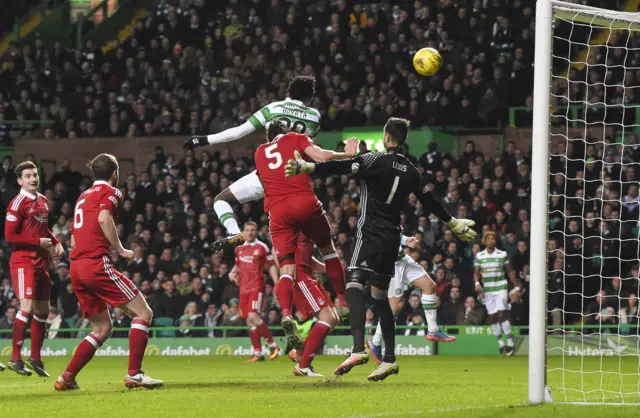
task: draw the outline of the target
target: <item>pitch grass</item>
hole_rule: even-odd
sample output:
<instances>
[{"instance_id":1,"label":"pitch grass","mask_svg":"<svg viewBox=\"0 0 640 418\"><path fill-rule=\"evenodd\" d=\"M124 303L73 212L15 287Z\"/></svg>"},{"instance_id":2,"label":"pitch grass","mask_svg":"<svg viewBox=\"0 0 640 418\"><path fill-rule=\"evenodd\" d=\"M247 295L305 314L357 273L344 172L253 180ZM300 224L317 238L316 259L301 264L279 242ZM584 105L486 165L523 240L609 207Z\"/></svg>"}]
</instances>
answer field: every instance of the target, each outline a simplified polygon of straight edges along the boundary
<instances>
[{"instance_id":1,"label":"pitch grass","mask_svg":"<svg viewBox=\"0 0 640 418\"><path fill-rule=\"evenodd\" d=\"M145 370L154 377L166 380L166 387L153 391L125 389L122 382L128 361L124 358L96 358L78 377L82 391L58 393L53 390L54 377L47 379L19 376L8 370L0 374L0 417L103 417L107 416L160 417L333 417L441 416L450 417L583 417L628 417L637 414L638 406L579 406L554 404L532 407L524 405L527 398L527 357L399 357L400 374L378 383L366 382L366 376L375 367L372 363L353 369L350 374L340 379L331 376L333 369L342 359L338 357L319 356L315 362L316 370L331 377L316 380L292 376L293 363L285 358L258 364L245 363L246 359L234 357L212 356L208 357L150 357L145 360ZM55 376L67 365L68 358L45 358L48 370ZM600 373L584 375L587 383L598 389L601 377ZM633 357L621 365L630 373L636 372L638 359ZM564 384L579 388L582 380L569 372ZM599 370L600 359L585 358L583 362L594 370ZM625 384L624 391L636 391L637 376ZM564 366L580 367L580 359L567 358ZM562 366L561 360L551 359L551 367ZM609 370L618 370L618 360L609 364ZM590 393L590 401L597 401L600 394ZM562 382L558 377L551 383L558 388ZM619 378L609 383L619 383Z\"/></svg>"}]
</instances>

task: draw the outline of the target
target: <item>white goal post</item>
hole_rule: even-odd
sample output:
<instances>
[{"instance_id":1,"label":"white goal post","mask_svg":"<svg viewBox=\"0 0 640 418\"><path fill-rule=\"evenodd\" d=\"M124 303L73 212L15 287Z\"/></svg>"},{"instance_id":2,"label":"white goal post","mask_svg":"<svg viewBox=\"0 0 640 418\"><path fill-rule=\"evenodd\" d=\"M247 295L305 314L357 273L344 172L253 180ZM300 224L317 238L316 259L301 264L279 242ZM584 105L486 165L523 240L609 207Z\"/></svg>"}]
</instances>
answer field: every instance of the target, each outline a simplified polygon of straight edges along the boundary
<instances>
[{"instance_id":1,"label":"white goal post","mask_svg":"<svg viewBox=\"0 0 640 418\"><path fill-rule=\"evenodd\" d=\"M547 323L552 311L547 303L548 295L547 282L552 269L548 266L549 216L552 189L548 179L555 174L567 184L576 180L583 185L582 196L562 195L566 208L568 199L582 199L582 213L572 213L572 219L585 220L586 201L600 199L600 212L609 200L617 200L617 207L623 206L623 194L602 197L600 190L592 196L587 196L584 178L573 177L566 171L552 174L551 157L565 158L553 150L563 141L567 149L580 140L586 152L589 145L606 151L612 137L621 141L634 132L638 134L640 121L630 119L638 107L639 94L632 102L626 95L628 87L625 83L626 72L640 70L640 64L627 66L628 55L640 54L640 48L632 46L640 29L640 13L607 10L554 0L537 0L535 24L534 87L533 100L531 222L530 253L530 302L528 400L533 404L553 401L577 403L621 404L640 404L640 345L637 334L629 336L618 327L605 329L601 318L594 331L585 325L586 300L598 300L595 294L586 292L582 282L582 293L576 292L582 301L581 311L573 311L578 328L554 326L556 345L553 349L547 343ZM570 112L569 106L578 107L600 106L604 113L600 120L593 114ZM597 238L617 241L620 267L634 261L623 256L622 249L625 240L614 234L612 238ZM613 278L601 267L596 276L601 290ZM583 176L591 162L606 165L605 152L594 159L584 157ZM639 169L638 161L623 162L625 145L621 145L620 166L624 169L629 166ZM607 77L614 67L622 67L622 80L616 80ZM555 291L563 301L561 309L565 310L564 302L572 292L566 288ZM578 66L586 77L575 81L569 72ZM552 114L553 101L567 103L566 109ZM556 53L553 49L554 43L568 44L568 52ZM622 97L610 102L606 93L617 88ZM554 383L547 383L548 367L559 374ZM569 29L570 36L558 35L553 31L562 25ZM566 61L566 68L559 73L553 66L553 62ZM601 212L594 214L601 224L612 220ZM618 183L621 191L633 187L621 177ZM591 55L603 50L604 61L595 62ZM555 92L551 85L566 85L566 94ZM604 72L603 80L594 80L589 72ZM586 34L587 39L574 40L574 30ZM592 256L584 251L577 255L591 263ZM622 119L611 122L612 112L620 112ZM626 302L619 291L617 296L619 309ZM604 189L608 180L601 171L600 183ZM622 56L622 65L610 59L615 55ZM564 243L569 235L562 229ZM581 349L590 344L594 349ZM605 92L602 100L600 91L601 87ZM632 347L625 351L616 347ZM614 348L607 352L607 344ZM562 279L563 287L569 281ZM618 42L614 47L612 37ZM568 217L563 213L565 224Z\"/></svg>"}]
</instances>

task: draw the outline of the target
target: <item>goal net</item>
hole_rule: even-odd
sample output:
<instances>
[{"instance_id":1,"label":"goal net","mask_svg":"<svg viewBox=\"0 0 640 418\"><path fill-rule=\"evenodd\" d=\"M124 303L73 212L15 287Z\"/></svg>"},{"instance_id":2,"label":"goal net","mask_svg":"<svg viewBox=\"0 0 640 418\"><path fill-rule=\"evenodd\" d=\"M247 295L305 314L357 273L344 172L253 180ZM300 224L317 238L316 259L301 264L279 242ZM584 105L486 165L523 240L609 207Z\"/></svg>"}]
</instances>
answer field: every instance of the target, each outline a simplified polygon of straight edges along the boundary
<instances>
[{"instance_id":1,"label":"goal net","mask_svg":"<svg viewBox=\"0 0 640 418\"><path fill-rule=\"evenodd\" d=\"M640 176L640 149L637 138L640 131L640 14L600 9L552 0L537 0L534 101L531 266L531 317L529 356L529 401L535 403L546 401L586 403L640 404L640 351L638 298L639 293L638 266L640 255L638 240L638 180Z\"/></svg>"}]
</instances>

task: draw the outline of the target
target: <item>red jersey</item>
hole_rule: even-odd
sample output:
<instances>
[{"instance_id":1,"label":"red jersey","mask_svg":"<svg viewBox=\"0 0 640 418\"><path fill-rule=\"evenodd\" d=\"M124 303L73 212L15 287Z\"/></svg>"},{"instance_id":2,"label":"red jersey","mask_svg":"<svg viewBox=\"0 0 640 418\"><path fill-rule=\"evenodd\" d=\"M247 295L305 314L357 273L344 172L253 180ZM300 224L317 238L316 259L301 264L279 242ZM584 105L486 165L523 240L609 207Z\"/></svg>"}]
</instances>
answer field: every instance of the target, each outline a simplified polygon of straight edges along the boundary
<instances>
[{"instance_id":1,"label":"red jersey","mask_svg":"<svg viewBox=\"0 0 640 418\"><path fill-rule=\"evenodd\" d=\"M59 241L54 237L48 226L48 199L40 193L34 195L21 189L19 194L10 202L5 219L5 239L13 248L10 260L11 266L30 266L36 269L48 269L50 255L48 251L40 247L40 238L51 238L53 244L57 245Z\"/></svg>"},{"instance_id":2,"label":"red jersey","mask_svg":"<svg viewBox=\"0 0 640 418\"><path fill-rule=\"evenodd\" d=\"M273 263L273 258L269 249L266 244L256 239L255 241L250 243L246 242L236 248L236 264L240 271L240 294L248 294L258 292L264 292L264 283L263 274L265 266Z\"/></svg>"},{"instance_id":3,"label":"red jersey","mask_svg":"<svg viewBox=\"0 0 640 418\"><path fill-rule=\"evenodd\" d=\"M300 269L306 273L311 276L313 273L312 264L312 260L314 249L314 245L312 241L307 237L303 234L301 232L298 236L297 246L295 254L295 261L297 269Z\"/></svg>"},{"instance_id":4,"label":"red jersey","mask_svg":"<svg viewBox=\"0 0 640 418\"><path fill-rule=\"evenodd\" d=\"M121 192L116 188L103 181L95 181L91 187L81 194L76 203L74 211L74 219L72 231L75 242L75 246L69 255L72 260L100 258L107 255L110 259L109 243L100 226L98 219L99 211L106 210L110 211L114 218L117 218L118 211L122 204L123 196Z\"/></svg>"},{"instance_id":5,"label":"red jersey","mask_svg":"<svg viewBox=\"0 0 640 418\"><path fill-rule=\"evenodd\" d=\"M289 159L294 159L294 151L298 151L303 156L305 148L315 144L308 136L296 133L289 133L276 138L273 142L260 145L255 153L255 164L264 189L264 206L267 213L274 204L294 195L307 195L316 199L315 195L311 186L311 181L309 175L303 174L289 178L285 178L284 166Z\"/></svg>"}]
</instances>

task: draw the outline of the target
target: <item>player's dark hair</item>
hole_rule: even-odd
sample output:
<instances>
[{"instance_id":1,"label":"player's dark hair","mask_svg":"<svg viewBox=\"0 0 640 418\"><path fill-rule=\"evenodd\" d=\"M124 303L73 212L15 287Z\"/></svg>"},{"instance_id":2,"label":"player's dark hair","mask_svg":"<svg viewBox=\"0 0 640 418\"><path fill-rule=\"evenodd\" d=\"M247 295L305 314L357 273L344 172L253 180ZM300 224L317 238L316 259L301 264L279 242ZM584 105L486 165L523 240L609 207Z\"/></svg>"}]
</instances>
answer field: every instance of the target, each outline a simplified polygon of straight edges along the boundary
<instances>
[{"instance_id":1,"label":"player's dark hair","mask_svg":"<svg viewBox=\"0 0 640 418\"><path fill-rule=\"evenodd\" d=\"M87 167L91 170L95 180L99 180L106 181L110 180L114 172L118 171L118 163L116 157L110 154L103 153L95 157L92 161L87 164Z\"/></svg>"},{"instance_id":2,"label":"player's dark hair","mask_svg":"<svg viewBox=\"0 0 640 418\"><path fill-rule=\"evenodd\" d=\"M288 87L288 96L292 99L301 101L306 104L309 104L313 98L315 94L315 88L316 82L314 77L308 76L296 76L290 83Z\"/></svg>"},{"instance_id":3,"label":"player's dark hair","mask_svg":"<svg viewBox=\"0 0 640 418\"><path fill-rule=\"evenodd\" d=\"M278 135L282 135L291 132L286 122L281 119L277 118L267 123L266 127L266 131L267 141L270 142L274 140Z\"/></svg>"},{"instance_id":4,"label":"player's dark hair","mask_svg":"<svg viewBox=\"0 0 640 418\"><path fill-rule=\"evenodd\" d=\"M24 161L16 166L14 170L15 174L17 178L21 178L22 172L25 170L30 169L34 169L38 170L36 164L31 161Z\"/></svg>"},{"instance_id":5,"label":"player's dark hair","mask_svg":"<svg viewBox=\"0 0 640 418\"><path fill-rule=\"evenodd\" d=\"M406 119L392 117L388 119L383 131L388 134L391 138L394 143L399 146L404 144L407 138L410 125L410 121Z\"/></svg>"},{"instance_id":6,"label":"player's dark hair","mask_svg":"<svg viewBox=\"0 0 640 418\"><path fill-rule=\"evenodd\" d=\"M252 226L256 227L257 230L258 226L256 222L250 221L248 221L243 224L243 229L248 226Z\"/></svg>"}]
</instances>

